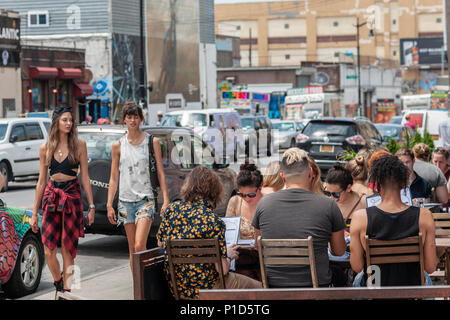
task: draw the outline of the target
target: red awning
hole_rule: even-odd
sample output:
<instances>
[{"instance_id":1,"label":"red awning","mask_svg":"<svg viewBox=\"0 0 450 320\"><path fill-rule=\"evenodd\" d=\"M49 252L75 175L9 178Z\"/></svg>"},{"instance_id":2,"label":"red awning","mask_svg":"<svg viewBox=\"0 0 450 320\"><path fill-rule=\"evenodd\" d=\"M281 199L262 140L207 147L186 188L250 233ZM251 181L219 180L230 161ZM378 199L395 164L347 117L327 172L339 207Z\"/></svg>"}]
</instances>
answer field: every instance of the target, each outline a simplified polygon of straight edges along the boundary
<instances>
[{"instance_id":1,"label":"red awning","mask_svg":"<svg viewBox=\"0 0 450 320\"><path fill-rule=\"evenodd\" d=\"M90 84L78 83L74 83L73 92L74 96L77 97L82 97L92 95L94 91L93 86L89 85Z\"/></svg>"},{"instance_id":2,"label":"red awning","mask_svg":"<svg viewBox=\"0 0 450 320\"><path fill-rule=\"evenodd\" d=\"M29 70L29 74L30 78L47 79L52 79L57 77L58 75L58 70L57 68L49 67L31 67Z\"/></svg>"},{"instance_id":3,"label":"red awning","mask_svg":"<svg viewBox=\"0 0 450 320\"><path fill-rule=\"evenodd\" d=\"M61 79L78 79L82 77L82 73L81 69L73 68L59 68L58 71L58 78Z\"/></svg>"}]
</instances>

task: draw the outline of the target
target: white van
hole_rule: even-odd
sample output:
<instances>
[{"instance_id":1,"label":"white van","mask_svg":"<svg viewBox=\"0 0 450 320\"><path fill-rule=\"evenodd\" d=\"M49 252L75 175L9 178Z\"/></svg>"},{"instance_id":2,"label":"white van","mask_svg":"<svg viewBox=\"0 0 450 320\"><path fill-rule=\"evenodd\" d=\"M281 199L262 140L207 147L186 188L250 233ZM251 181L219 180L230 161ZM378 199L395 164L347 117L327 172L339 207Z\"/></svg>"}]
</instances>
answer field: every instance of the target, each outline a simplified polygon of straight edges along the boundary
<instances>
[{"instance_id":1,"label":"white van","mask_svg":"<svg viewBox=\"0 0 450 320\"><path fill-rule=\"evenodd\" d=\"M234 155L235 160L237 154L243 154L245 143L242 134L242 127L240 114L232 109L202 109L200 110L194 110L174 111L166 113L163 117L161 122L161 126L172 127L185 127L190 128L201 137L206 143L211 144L214 150L223 150L223 145L218 145L224 142L215 141L214 136L218 131L225 137L227 142L226 147L226 155L229 157Z\"/></svg>"},{"instance_id":2,"label":"white van","mask_svg":"<svg viewBox=\"0 0 450 320\"><path fill-rule=\"evenodd\" d=\"M406 123L406 115L410 115L410 119L413 123L417 123L417 129L419 133L423 135L425 129L431 136L433 140L439 140L439 123L448 117L448 111L440 109L439 110L421 109L411 109L404 112L401 124L403 125Z\"/></svg>"}]
</instances>

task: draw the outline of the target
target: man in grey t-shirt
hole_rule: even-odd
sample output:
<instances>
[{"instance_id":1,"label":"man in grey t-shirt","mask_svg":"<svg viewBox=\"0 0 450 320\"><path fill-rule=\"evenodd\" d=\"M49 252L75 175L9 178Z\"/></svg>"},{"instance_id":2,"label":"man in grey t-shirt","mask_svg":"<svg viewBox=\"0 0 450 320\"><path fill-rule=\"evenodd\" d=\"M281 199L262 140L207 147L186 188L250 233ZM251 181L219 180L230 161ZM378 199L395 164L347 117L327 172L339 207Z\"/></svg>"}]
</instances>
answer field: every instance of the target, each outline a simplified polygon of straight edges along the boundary
<instances>
[{"instance_id":1,"label":"man in grey t-shirt","mask_svg":"<svg viewBox=\"0 0 450 320\"><path fill-rule=\"evenodd\" d=\"M284 153L281 163L281 176L285 182L286 189L267 195L261 199L256 209L252 224L256 231L256 236L260 235L265 239L304 239L312 235L319 286L329 286L332 282L332 273L329 266L328 251L328 243L333 254L339 256L344 254L346 247L344 236L345 223L342 214L335 201L324 196L309 191L312 171L309 165L306 152L297 148L291 148ZM268 282L270 287L312 287L311 273L308 266L266 266Z\"/></svg>"}]
</instances>

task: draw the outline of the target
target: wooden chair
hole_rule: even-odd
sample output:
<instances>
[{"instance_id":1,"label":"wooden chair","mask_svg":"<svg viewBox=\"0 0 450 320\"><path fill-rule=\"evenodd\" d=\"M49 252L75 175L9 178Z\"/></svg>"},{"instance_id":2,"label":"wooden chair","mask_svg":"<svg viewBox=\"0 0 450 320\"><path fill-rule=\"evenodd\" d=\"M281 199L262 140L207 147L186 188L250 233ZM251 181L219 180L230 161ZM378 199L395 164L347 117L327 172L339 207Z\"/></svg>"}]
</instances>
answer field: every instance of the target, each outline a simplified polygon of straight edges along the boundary
<instances>
[{"instance_id":1,"label":"wooden chair","mask_svg":"<svg viewBox=\"0 0 450 320\"><path fill-rule=\"evenodd\" d=\"M133 277L134 299L137 300L164 300L173 298L169 289L169 285L167 281L163 270L164 256L164 249L157 247L151 249L139 252L133 254Z\"/></svg>"},{"instance_id":2,"label":"wooden chair","mask_svg":"<svg viewBox=\"0 0 450 320\"><path fill-rule=\"evenodd\" d=\"M318 289L318 282L312 237L310 236L306 239L262 239L260 235L257 240L258 246L262 283L264 288L269 288L267 278L266 269L266 265L309 265L312 279L313 287Z\"/></svg>"},{"instance_id":3,"label":"wooden chair","mask_svg":"<svg viewBox=\"0 0 450 320\"><path fill-rule=\"evenodd\" d=\"M450 237L450 213L433 213L433 216L435 224L435 235L438 237ZM448 274L450 266L449 251L446 249L438 264L437 269L433 274L429 275L434 278L443 278L446 285L449 285L448 280Z\"/></svg>"},{"instance_id":4,"label":"wooden chair","mask_svg":"<svg viewBox=\"0 0 450 320\"><path fill-rule=\"evenodd\" d=\"M171 278L171 282L175 299L179 300L180 298L176 284L175 270L174 266L180 264L216 264L219 272L219 284L222 289L225 289L225 284L218 236L212 239L169 239L167 242L167 247L168 261Z\"/></svg>"},{"instance_id":5,"label":"wooden chair","mask_svg":"<svg viewBox=\"0 0 450 320\"><path fill-rule=\"evenodd\" d=\"M393 241L387 241L371 239L366 235L365 237L366 243L366 261L368 269L372 265L399 263L405 263L418 262L420 266L421 285L423 286L425 282L424 279L424 262L423 251L422 236L420 232L419 235L414 237L410 237Z\"/></svg>"}]
</instances>

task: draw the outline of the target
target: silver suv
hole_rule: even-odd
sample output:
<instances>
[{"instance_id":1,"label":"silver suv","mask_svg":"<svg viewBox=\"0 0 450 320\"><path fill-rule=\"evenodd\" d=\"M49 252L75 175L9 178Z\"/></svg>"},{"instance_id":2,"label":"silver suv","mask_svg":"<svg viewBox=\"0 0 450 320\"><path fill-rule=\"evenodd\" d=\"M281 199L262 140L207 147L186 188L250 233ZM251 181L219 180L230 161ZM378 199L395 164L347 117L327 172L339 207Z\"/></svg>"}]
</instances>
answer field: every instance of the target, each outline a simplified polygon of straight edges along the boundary
<instances>
[{"instance_id":1,"label":"silver suv","mask_svg":"<svg viewBox=\"0 0 450 320\"><path fill-rule=\"evenodd\" d=\"M2 191L8 191L8 182L12 181L38 178L39 173L39 151L40 145L44 143L48 138L48 133L51 122L49 118L4 118L0 120L0 172L6 177L6 183Z\"/></svg>"}]
</instances>

